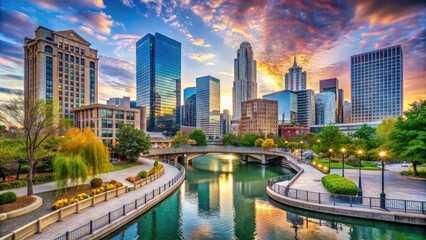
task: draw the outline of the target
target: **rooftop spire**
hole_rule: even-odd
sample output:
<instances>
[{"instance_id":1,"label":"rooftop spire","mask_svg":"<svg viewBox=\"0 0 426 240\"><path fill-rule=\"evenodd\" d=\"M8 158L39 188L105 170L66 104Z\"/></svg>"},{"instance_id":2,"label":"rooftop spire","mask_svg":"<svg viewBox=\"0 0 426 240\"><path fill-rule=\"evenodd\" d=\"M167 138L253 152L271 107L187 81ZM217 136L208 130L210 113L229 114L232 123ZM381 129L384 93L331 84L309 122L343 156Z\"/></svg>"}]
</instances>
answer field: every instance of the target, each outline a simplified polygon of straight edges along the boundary
<instances>
[{"instance_id":1,"label":"rooftop spire","mask_svg":"<svg viewBox=\"0 0 426 240\"><path fill-rule=\"evenodd\" d=\"M295 54L294 56L294 62L292 67L297 67L296 56Z\"/></svg>"}]
</instances>

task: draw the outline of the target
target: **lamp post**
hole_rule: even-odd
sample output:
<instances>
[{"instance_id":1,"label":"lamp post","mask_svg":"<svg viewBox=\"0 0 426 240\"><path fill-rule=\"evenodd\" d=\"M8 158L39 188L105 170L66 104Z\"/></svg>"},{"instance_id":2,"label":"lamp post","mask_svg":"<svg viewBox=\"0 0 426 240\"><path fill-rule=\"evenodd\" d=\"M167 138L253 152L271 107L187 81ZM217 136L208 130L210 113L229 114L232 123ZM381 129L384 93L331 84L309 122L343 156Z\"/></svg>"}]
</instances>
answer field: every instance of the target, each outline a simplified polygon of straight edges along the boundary
<instances>
[{"instance_id":1,"label":"lamp post","mask_svg":"<svg viewBox=\"0 0 426 240\"><path fill-rule=\"evenodd\" d=\"M300 142L300 160L302 163L303 152L303 148L302 150L303 144L305 142L301 141Z\"/></svg>"},{"instance_id":2,"label":"lamp post","mask_svg":"<svg viewBox=\"0 0 426 240\"><path fill-rule=\"evenodd\" d=\"M345 153L346 149L344 148L341 149L342 155L342 177L344 177L344 167L345 161L344 163L345 159Z\"/></svg>"},{"instance_id":3,"label":"lamp post","mask_svg":"<svg viewBox=\"0 0 426 240\"><path fill-rule=\"evenodd\" d=\"M362 149L357 151L359 162L359 177L358 192L358 196L361 197L362 197L363 193L362 195L362 184L361 180L362 182L361 175L361 157L363 153Z\"/></svg>"},{"instance_id":4,"label":"lamp post","mask_svg":"<svg viewBox=\"0 0 426 240\"><path fill-rule=\"evenodd\" d=\"M385 209L386 207L385 201L386 197L386 196L384 192L384 159L386 155L386 152L382 151L379 153L380 159L381 157L382 167L382 191L380 195L380 208Z\"/></svg>"},{"instance_id":5,"label":"lamp post","mask_svg":"<svg viewBox=\"0 0 426 240\"><path fill-rule=\"evenodd\" d=\"M311 162L313 159L313 151L311 148ZM321 141L322 140L318 139L317 140L318 148L319 146Z\"/></svg>"},{"instance_id":6,"label":"lamp post","mask_svg":"<svg viewBox=\"0 0 426 240\"><path fill-rule=\"evenodd\" d=\"M330 148L329 151L329 174L331 171L331 155L333 151L334 150Z\"/></svg>"}]
</instances>

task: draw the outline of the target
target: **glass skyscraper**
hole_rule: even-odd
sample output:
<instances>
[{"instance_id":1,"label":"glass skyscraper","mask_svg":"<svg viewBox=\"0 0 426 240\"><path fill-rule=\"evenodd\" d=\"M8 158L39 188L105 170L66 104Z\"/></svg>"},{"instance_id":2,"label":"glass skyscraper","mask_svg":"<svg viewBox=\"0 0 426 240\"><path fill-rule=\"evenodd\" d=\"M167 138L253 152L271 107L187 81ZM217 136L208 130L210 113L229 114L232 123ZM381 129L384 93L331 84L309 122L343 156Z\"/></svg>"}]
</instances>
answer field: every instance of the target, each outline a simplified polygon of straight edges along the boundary
<instances>
[{"instance_id":1,"label":"glass skyscraper","mask_svg":"<svg viewBox=\"0 0 426 240\"><path fill-rule=\"evenodd\" d=\"M380 121L388 117L395 117L401 115L403 110L403 56L401 46L399 45L351 56L351 85L352 123Z\"/></svg>"},{"instance_id":2,"label":"glass skyscraper","mask_svg":"<svg viewBox=\"0 0 426 240\"><path fill-rule=\"evenodd\" d=\"M176 41L156 32L155 35L147 34L136 43L136 70L137 106L146 106L147 110L147 131L173 133L180 129L180 97L181 88L181 43Z\"/></svg>"},{"instance_id":3,"label":"glass skyscraper","mask_svg":"<svg viewBox=\"0 0 426 240\"><path fill-rule=\"evenodd\" d=\"M307 80L306 71L302 71L302 67L298 66L296 60L296 56L294 56L294 61L293 65L290 69L289 67L289 72L285 74L284 80L285 82L285 89L288 90L305 90L307 85L306 80Z\"/></svg>"},{"instance_id":4,"label":"glass skyscraper","mask_svg":"<svg viewBox=\"0 0 426 240\"><path fill-rule=\"evenodd\" d=\"M321 93L315 94L315 114L316 124L319 125L327 125L334 124L336 119L335 114L336 116L336 101L335 94L331 92L323 92Z\"/></svg>"},{"instance_id":5,"label":"glass skyscraper","mask_svg":"<svg viewBox=\"0 0 426 240\"><path fill-rule=\"evenodd\" d=\"M289 90L285 90L277 92L266 95L263 96L263 99L272 100L278 101L278 124L293 124L297 123L298 105L298 99L297 95L293 92Z\"/></svg>"},{"instance_id":6,"label":"glass skyscraper","mask_svg":"<svg viewBox=\"0 0 426 240\"><path fill-rule=\"evenodd\" d=\"M336 123L343 123L343 109L344 93L343 89L339 89L339 80L336 78L333 78L329 79L321 80L319 81L320 85L320 92L332 92L335 94L336 100Z\"/></svg>"},{"instance_id":7,"label":"glass skyscraper","mask_svg":"<svg viewBox=\"0 0 426 240\"><path fill-rule=\"evenodd\" d=\"M196 85L197 89L196 98L196 127L201 129L205 132L207 139L218 139L220 135L220 80L211 76L205 76L203 77L196 78Z\"/></svg>"}]
</instances>

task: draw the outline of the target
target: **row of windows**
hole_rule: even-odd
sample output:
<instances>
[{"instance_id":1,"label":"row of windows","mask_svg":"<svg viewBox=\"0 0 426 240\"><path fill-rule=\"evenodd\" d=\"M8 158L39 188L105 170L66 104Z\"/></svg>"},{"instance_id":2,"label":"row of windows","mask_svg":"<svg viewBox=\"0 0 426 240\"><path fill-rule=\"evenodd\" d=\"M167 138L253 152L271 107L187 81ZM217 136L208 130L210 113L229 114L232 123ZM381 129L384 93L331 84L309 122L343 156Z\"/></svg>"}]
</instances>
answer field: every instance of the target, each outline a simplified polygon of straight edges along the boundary
<instances>
[{"instance_id":1,"label":"row of windows","mask_svg":"<svg viewBox=\"0 0 426 240\"><path fill-rule=\"evenodd\" d=\"M360 55L351 57L351 63L353 64L362 63L370 61L373 61L377 59L381 59L393 56L400 56L401 54L401 48L399 47L396 47L392 48L384 49L374 52L367 53Z\"/></svg>"},{"instance_id":2,"label":"row of windows","mask_svg":"<svg viewBox=\"0 0 426 240\"><path fill-rule=\"evenodd\" d=\"M68 100L70 100L69 102L74 103L74 99L75 101L75 103L80 103L80 100L83 105L84 103L84 99L75 98L75 100L72 96L71 98L59 96L59 101L65 100L63 101L68 102ZM65 103L65 107L68 107L67 103ZM71 107L73 107L72 105Z\"/></svg>"},{"instance_id":3,"label":"row of windows","mask_svg":"<svg viewBox=\"0 0 426 240\"><path fill-rule=\"evenodd\" d=\"M68 51L68 50L72 52L79 53L83 55L84 55L85 52L83 48L80 49L79 47L74 47L73 45L63 44L63 42L59 42L59 48L63 48Z\"/></svg>"},{"instance_id":4,"label":"row of windows","mask_svg":"<svg viewBox=\"0 0 426 240\"><path fill-rule=\"evenodd\" d=\"M85 59L83 58L76 57L72 55L64 54L62 52L58 52L58 58L60 59L64 59L66 61L75 62L76 64L80 64L84 66L85 64Z\"/></svg>"},{"instance_id":5,"label":"row of windows","mask_svg":"<svg viewBox=\"0 0 426 240\"><path fill-rule=\"evenodd\" d=\"M52 57L48 56L46 56L46 99L53 99L53 62Z\"/></svg>"},{"instance_id":6,"label":"row of windows","mask_svg":"<svg viewBox=\"0 0 426 240\"><path fill-rule=\"evenodd\" d=\"M69 84L70 86L74 86L74 81L70 81L66 80L64 82L65 84ZM80 85L80 83L79 82L75 82L75 86L79 87ZM59 79L59 83L63 83L63 80L61 79ZM84 88L84 83L81 83L81 87Z\"/></svg>"}]
</instances>

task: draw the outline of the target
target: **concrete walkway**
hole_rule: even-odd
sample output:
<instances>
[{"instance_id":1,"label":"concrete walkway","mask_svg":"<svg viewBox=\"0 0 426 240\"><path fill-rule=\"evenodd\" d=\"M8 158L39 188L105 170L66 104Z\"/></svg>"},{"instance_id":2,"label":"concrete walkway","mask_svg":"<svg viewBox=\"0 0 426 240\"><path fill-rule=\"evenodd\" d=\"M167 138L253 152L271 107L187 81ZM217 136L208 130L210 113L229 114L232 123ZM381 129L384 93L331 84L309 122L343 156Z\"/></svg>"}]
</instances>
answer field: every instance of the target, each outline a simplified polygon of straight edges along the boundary
<instances>
[{"instance_id":1,"label":"concrete walkway","mask_svg":"<svg viewBox=\"0 0 426 240\"><path fill-rule=\"evenodd\" d=\"M89 222L107 214L109 212L121 207L125 204L132 202L136 199L150 192L154 189L158 189L158 187L162 186L178 174L178 169L167 164L164 164L165 171L163 176L152 182L134 191L128 192L128 193L117 198L108 199L108 201L97 204L96 207L85 209L79 214L75 214L67 217L61 222L57 222L48 227L40 234L35 235L30 239L54 239L62 235L67 231L71 231ZM140 169L147 169L151 168L154 161L145 159L143 159L144 165L137 166L119 171L119 174L108 174L108 176L103 176L103 179L110 177L124 183L127 176L134 175Z\"/></svg>"},{"instance_id":2,"label":"concrete walkway","mask_svg":"<svg viewBox=\"0 0 426 240\"><path fill-rule=\"evenodd\" d=\"M298 166L304 169L304 173L295 181L291 187L300 190L313 191L315 192L328 193L328 192L324 187L321 182L321 178L325 175L313 167L307 164L305 164L297 163ZM278 184L283 186L287 186L288 182L289 181L285 181L283 182L279 182Z\"/></svg>"}]
</instances>

